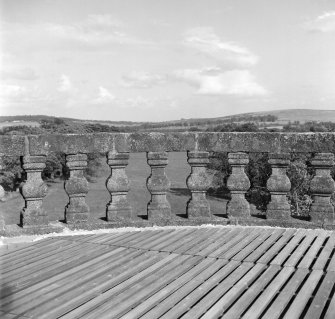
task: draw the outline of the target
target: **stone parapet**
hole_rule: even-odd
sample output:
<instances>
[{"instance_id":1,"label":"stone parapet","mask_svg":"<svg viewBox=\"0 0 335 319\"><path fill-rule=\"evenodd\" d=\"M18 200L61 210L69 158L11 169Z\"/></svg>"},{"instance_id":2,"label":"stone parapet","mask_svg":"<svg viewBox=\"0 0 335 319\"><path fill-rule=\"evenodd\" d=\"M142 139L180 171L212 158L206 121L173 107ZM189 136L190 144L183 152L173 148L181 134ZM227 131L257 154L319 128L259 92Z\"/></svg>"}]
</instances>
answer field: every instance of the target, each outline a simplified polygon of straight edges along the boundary
<instances>
[{"instance_id":1,"label":"stone parapet","mask_svg":"<svg viewBox=\"0 0 335 319\"><path fill-rule=\"evenodd\" d=\"M110 200L106 205L106 223L113 226L131 224L155 224L159 225L178 224L200 224L206 222L226 224L232 223L249 224L294 225L296 220L290 213L290 204L287 197L291 184L286 172L290 164L291 153L311 153L315 155L309 164L316 170L309 189L313 199L309 215L311 227L335 228L334 208L331 199L335 189L335 184L331 174L334 164L335 142L335 133L214 133L208 132L162 133L153 132L149 133L114 133L35 135L21 136L0 136L0 155L18 156L22 157L22 166L27 176L26 181L20 189L26 205L21 211L21 225L26 231L35 227L49 227L47 212L43 208L43 200L47 193L47 188L41 177L45 164L47 155L53 152L62 152L66 154L66 162L70 175L64 186L69 198L68 205L64 208L65 222L71 227L81 227L88 228L91 221L86 196L89 191L88 183L84 173L87 166L87 153L105 153L111 172L106 182L106 188L110 195ZM253 208L245 197L251 185L246 172L251 152L268 153L272 172L267 182L267 189L272 196L263 220L253 217ZM228 162L232 171L227 180L227 187L230 191L231 198L227 206L227 215L213 216L206 198L206 192L210 186L207 169L211 152L228 152ZM141 213L142 218L147 213L148 221L135 216L127 198L130 186L126 170L131 152L146 152L148 165L151 171L146 183L151 199L147 206L147 211ZM187 160L191 168L191 172L187 179L186 183L191 195L186 208L187 213L183 220L179 219L183 212L172 212L167 196L170 189L170 182L166 174L169 152L187 152ZM0 217L0 230L6 228ZM104 223L98 223L103 228Z\"/></svg>"}]
</instances>

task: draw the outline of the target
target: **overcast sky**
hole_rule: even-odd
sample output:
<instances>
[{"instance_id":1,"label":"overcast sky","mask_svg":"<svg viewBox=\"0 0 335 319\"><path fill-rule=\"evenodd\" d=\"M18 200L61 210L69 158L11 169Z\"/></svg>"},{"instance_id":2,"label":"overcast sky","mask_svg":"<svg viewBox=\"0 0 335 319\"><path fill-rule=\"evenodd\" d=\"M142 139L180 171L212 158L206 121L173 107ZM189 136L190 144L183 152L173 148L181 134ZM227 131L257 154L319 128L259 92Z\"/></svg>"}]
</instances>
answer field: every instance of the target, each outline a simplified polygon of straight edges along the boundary
<instances>
[{"instance_id":1,"label":"overcast sky","mask_svg":"<svg viewBox=\"0 0 335 319\"><path fill-rule=\"evenodd\" d=\"M215 117L238 113L294 108L335 109L335 0L329 0L121 0L0 0L0 60L1 64L0 105L0 115L41 114L89 119L156 121L196 117Z\"/></svg>"}]
</instances>

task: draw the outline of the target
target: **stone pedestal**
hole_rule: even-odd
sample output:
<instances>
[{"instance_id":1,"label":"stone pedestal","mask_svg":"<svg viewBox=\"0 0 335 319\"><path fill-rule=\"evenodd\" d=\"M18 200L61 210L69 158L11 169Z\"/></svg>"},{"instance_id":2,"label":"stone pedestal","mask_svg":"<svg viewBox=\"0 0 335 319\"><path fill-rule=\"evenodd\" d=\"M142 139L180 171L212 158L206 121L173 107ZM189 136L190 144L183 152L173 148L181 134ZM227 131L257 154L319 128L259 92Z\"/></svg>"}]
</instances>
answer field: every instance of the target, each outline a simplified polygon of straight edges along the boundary
<instances>
[{"instance_id":1,"label":"stone pedestal","mask_svg":"<svg viewBox=\"0 0 335 319\"><path fill-rule=\"evenodd\" d=\"M269 163L272 169L272 174L267 182L267 188L271 194L271 200L267 207L267 218L272 219L276 219L287 220L291 218L290 206L288 202L287 195L291 188L291 184L289 179L286 174L287 168L290 162L290 155L286 153L284 154L269 154Z\"/></svg>"},{"instance_id":2,"label":"stone pedestal","mask_svg":"<svg viewBox=\"0 0 335 319\"><path fill-rule=\"evenodd\" d=\"M248 154L241 152L234 153L228 153L228 161L232 168L232 173L229 177L227 181L227 186L231 193L231 199L227 206L227 212L228 216L232 217L243 218L250 218L250 206L249 202L245 199L245 193L249 190L250 186L250 182L248 177L245 172L245 166L249 163L249 159Z\"/></svg>"},{"instance_id":3,"label":"stone pedestal","mask_svg":"<svg viewBox=\"0 0 335 319\"><path fill-rule=\"evenodd\" d=\"M108 160L107 162L111 169L111 174L107 181L106 186L111 196L111 200L107 206L107 211L106 215L107 221L111 221L128 220L132 218L132 210L127 199L127 195L130 188L128 179L126 174L125 169L128 164L129 158L129 153L124 153L108 152Z\"/></svg>"},{"instance_id":4,"label":"stone pedestal","mask_svg":"<svg viewBox=\"0 0 335 319\"><path fill-rule=\"evenodd\" d=\"M46 160L46 156L30 156L28 155L23 157L23 168L27 175L27 179L21 189L21 193L25 201L25 206L21 212L20 217L21 224L24 228L29 227L44 226L48 225L48 219L47 214L42 207L43 198L47 195L47 185L43 181L41 177L41 173L46 166L45 164Z\"/></svg>"},{"instance_id":5,"label":"stone pedestal","mask_svg":"<svg viewBox=\"0 0 335 319\"><path fill-rule=\"evenodd\" d=\"M66 164L70 171L70 175L69 179L65 183L65 190L69 197L69 202L65 210L65 219L66 223L73 224L87 222L89 215L89 208L85 200L86 195L89 189L88 182L84 176L84 170L87 166L87 154L76 154L74 155L66 155Z\"/></svg>"},{"instance_id":6,"label":"stone pedestal","mask_svg":"<svg viewBox=\"0 0 335 319\"><path fill-rule=\"evenodd\" d=\"M151 220L169 219L171 216L171 208L166 196L167 192L170 188L170 182L167 177L165 173L165 168L168 163L168 152L147 152L147 162L151 169L151 174L147 180L147 187L151 195L151 200L148 204L147 210L148 214L148 219Z\"/></svg>"},{"instance_id":7,"label":"stone pedestal","mask_svg":"<svg viewBox=\"0 0 335 319\"><path fill-rule=\"evenodd\" d=\"M188 158L188 162L191 167L191 173L186 182L188 187L191 192L191 198L187 204L187 212L188 218L193 219L206 217L210 217L210 206L206 198L206 192L210 185L208 176L206 172L206 167L209 162L209 153L205 152L189 151L187 154Z\"/></svg>"},{"instance_id":8,"label":"stone pedestal","mask_svg":"<svg viewBox=\"0 0 335 319\"><path fill-rule=\"evenodd\" d=\"M310 211L311 222L312 221L319 224L327 223L325 224L330 224L334 223L334 208L330 201L331 196L335 189L335 184L330 174L331 169L334 164L334 154L330 153L317 153L311 162L311 165L316 169L314 178L311 180L310 190L312 194L313 202Z\"/></svg>"}]
</instances>

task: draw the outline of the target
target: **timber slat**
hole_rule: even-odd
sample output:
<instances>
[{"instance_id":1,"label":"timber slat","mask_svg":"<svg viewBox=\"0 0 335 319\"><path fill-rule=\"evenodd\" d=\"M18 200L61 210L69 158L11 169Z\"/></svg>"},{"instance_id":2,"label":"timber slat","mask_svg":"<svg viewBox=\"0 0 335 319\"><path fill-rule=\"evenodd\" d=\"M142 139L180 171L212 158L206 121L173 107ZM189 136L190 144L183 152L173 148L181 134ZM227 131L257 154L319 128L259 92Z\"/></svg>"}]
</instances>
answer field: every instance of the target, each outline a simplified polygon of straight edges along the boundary
<instances>
[{"instance_id":1,"label":"timber slat","mask_svg":"<svg viewBox=\"0 0 335 319\"><path fill-rule=\"evenodd\" d=\"M97 234L49 237L35 242L10 244L0 248L1 279L0 318L40 318L44 319L63 318L67 319L112 318L134 319L177 318L244 318L248 319L269 318L273 319L286 318L320 318L333 319L335 311L335 231L260 227L211 226L128 231L124 230Z\"/></svg>"},{"instance_id":2,"label":"timber slat","mask_svg":"<svg viewBox=\"0 0 335 319\"><path fill-rule=\"evenodd\" d=\"M332 233L328 239L328 240L321 252L312 268L313 269L317 270L318 269L323 270L329 258L334 250L335 246L335 232L332 232Z\"/></svg>"},{"instance_id":3,"label":"timber slat","mask_svg":"<svg viewBox=\"0 0 335 319\"><path fill-rule=\"evenodd\" d=\"M275 299L264 315L264 318L271 318L275 319L280 318L285 309L289 303L291 299L293 299L298 288L302 283L308 274L310 272L306 269L301 269L298 269L290 279L281 292ZM292 269L291 267L288 268Z\"/></svg>"},{"instance_id":4,"label":"timber slat","mask_svg":"<svg viewBox=\"0 0 335 319\"><path fill-rule=\"evenodd\" d=\"M215 261L215 263L193 278L193 280L189 282L163 301L161 303L141 317L144 319L157 318L166 313L170 316L170 314L166 312L173 308L174 315L180 315L184 313L186 309L190 308L201 296L203 292L209 291L211 288L216 286L219 281L233 271L240 263L232 261L227 265L227 260L221 260L209 259Z\"/></svg>"},{"instance_id":5,"label":"timber slat","mask_svg":"<svg viewBox=\"0 0 335 319\"><path fill-rule=\"evenodd\" d=\"M293 301L288 310L283 318L288 319L296 318L300 318L300 317L304 310L308 301L312 295L313 292L320 279L323 274L324 273L320 270L313 270L309 275L306 281L301 289Z\"/></svg>"}]
</instances>

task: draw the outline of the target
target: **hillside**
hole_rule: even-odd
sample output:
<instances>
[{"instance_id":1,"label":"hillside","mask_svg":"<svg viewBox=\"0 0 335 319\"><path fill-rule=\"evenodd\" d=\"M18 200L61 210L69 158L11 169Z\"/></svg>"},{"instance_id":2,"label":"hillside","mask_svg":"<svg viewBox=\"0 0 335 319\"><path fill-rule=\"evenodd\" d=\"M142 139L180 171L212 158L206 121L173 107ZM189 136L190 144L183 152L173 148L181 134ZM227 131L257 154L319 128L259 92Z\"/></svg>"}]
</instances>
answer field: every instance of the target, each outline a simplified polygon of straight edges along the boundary
<instances>
[{"instance_id":1,"label":"hillside","mask_svg":"<svg viewBox=\"0 0 335 319\"><path fill-rule=\"evenodd\" d=\"M251 115L273 115L279 118L277 121L282 123L291 121L291 122L295 121L306 122L310 121L325 122L335 122L335 110L323 110L301 109L289 109L285 110L279 110L263 112L248 113ZM246 115L245 113L240 115Z\"/></svg>"},{"instance_id":2,"label":"hillside","mask_svg":"<svg viewBox=\"0 0 335 319\"><path fill-rule=\"evenodd\" d=\"M281 110L245 113L233 115L214 118L193 118L159 122L134 122L128 121L88 120L74 119L62 117L61 119L69 123L97 124L120 127L128 126L129 127L145 129L155 129L163 127L167 129L175 129L178 127L186 127L195 126L200 127L224 123L235 122L259 121L259 118L267 116L272 116L278 118L272 123L276 125L282 125L290 122L298 121L301 123L312 121L323 122L335 122L335 110L323 110L301 109L289 109L285 110ZM41 120L50 120L55 119L55 117L42 115L18 115L16 116L0 116L0 127L19 125L34 126L38 126Z\"/></svg>"}]
</instances>

